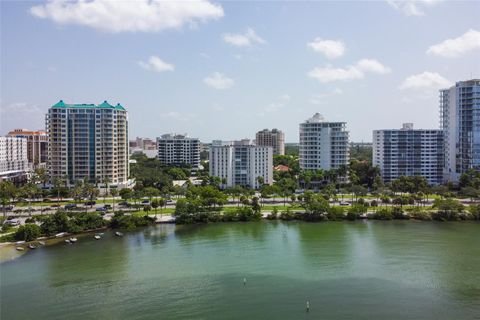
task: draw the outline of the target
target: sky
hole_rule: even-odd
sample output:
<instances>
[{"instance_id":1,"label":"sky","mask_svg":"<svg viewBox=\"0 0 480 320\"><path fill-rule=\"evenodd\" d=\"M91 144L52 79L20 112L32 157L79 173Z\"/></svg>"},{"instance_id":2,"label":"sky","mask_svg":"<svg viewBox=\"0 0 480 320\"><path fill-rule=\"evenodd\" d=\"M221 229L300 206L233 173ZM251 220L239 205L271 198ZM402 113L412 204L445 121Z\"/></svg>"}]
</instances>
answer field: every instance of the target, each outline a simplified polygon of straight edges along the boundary
<instances>
[{"instance_id":1,"label":"sky","mask_svg":"<svg viewBox=\"0 0 480 320\"><path fill-rule=\"evenodd\" d=\"M16 128L44 129L46 109L60 100L70 103L121 103L129 112L129 135L154 138L166 133L186 133L203 141L253 139L257 131L268 127L284 130L286 142L299 142L298 125L319 111L328 121L346 121L351 141L372 141L372 129L401 128L402 123L413 122L416 128L439 128L439 89L449 87L457 81L480 77L480 1L330 1L168 1L148 0L125 1L95 0L81 1L0 1L0 135Z\"/></svg>"}]
</instances>

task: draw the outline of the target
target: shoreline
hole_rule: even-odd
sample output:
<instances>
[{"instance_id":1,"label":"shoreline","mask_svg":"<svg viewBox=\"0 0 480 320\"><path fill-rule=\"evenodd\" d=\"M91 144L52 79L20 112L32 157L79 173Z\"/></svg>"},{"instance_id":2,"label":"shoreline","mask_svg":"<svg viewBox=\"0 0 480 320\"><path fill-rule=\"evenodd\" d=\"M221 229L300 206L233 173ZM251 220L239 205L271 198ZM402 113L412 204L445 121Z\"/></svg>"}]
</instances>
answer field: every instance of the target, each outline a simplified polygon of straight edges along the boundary
<instances>
[{"instance_id":1,"label":"shoreline","mask_svg":"<svg viewBox=\"0 0 480 320\"><path fill-rule=\"evenodd\" d=\"M38 245L38 241L44 241L46 244L39 247L46 247L54 245L64 241L64 239L74 236L77 237L83 237L103 231L121 230L123 232L126 230L120 229L116 229L108 227L104 227L102 228L86 230L79 233L65 233L61 236L40 237L34 241L26 242L19 244L16 242L6 242L0 243L0 265L7 262L15 260L30 251L39 249L29 249L28 244L36 243ZM261 219L248 221L223 221L202 223L182 224L178 224L173 221L156 221L153 225L149 226L136 227L134 230L129 230L132 232L136 232L142 228L149 227L160 224L174 224L177 226L204 226L209 224L224 223L232 224L239 223L277 222L300 222L312 224L333 222L340 223L344 222L351 223L368 221L379 222L391 222L402 221L407 222L409 221L419 223L423 222L438 223L480 223L478 220L459 220L449 221L427 220L416 219L412 218L408 219L397 219L383 220L368 218L361 218L354 220L343 219L339 220L330 220L314 221L314 222L295 219L290 220L274 219L269 219L263 216ZM24 247L25 251L19 251L15 249L19 246Z\"/></svg>"}]
</instances>

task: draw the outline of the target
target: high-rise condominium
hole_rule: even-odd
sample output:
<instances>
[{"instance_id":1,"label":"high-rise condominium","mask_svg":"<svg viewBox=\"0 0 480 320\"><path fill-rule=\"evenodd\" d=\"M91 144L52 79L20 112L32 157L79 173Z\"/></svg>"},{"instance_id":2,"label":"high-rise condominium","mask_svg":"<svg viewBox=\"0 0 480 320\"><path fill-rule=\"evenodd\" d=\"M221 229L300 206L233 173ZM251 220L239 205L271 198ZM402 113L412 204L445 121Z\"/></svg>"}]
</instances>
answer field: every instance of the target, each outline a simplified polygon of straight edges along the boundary
<instances>
[{"instance_id":1,"label":"high-rise condominium","mask_svg":"<svg viewBox=\"0 0 480 320\"><path fill-rule=\"evenodd\" d=\"M285 155L285 141L284 134L281 130L275 129L269 130L270 129L265 129L256 133L256 146L269 146L273 148L273 155Z\"/></svg>"},{"instance_id":2,"label":"high-rise condominium","mask_svg":"<svg viewBox=\"0 0 480 320\"><path fill-rule=\"evenodd\" d=\"M9 132L7 136L26 138L27 140L27 153L28 161L32 166L34 168L42 168L46 167L48 152L48 136L46 132L41 130L37 131L31 131L23 129L16 129Z\"/></svg>"},{"instance_id":3,"label":"high-rise condominium","mask_svg":"<svg viewBox=\"0 0 480 320\"><path fill-rule=\"evenodd\" d=\"M191 138L186 135L174 134L165 134L158 138L157 139L157 146L158 154L157 158L164 164L178 166L186 165L190 167L194 170L198 169L200 162L200 143L198 138Z\"/></svg>"},{"instance_id":4,"label":"high-rise condominium","mask_svg":"<svg viewBox=\"0 0 480 320\"><path fill-rule=\"evenodd\" d=\"M443 134L442 130L434 129L413 129L413 123L403 124L402 129L373 130L373 165L379 167L381 172L381 176L384 182L390 182L402 176L423 176L429 183L434 185L441 184L443 180Z\"/></svg>"},{"instance_id":5,"label":"high-rise condominium","mask_svg":"<svg viewBox=\"0 0 480 320\"><path fill-rule=\"evenodd\" d=\"M344 165L347 166L349 161L349 133L346 129L346 122L327 122L320 113L315 113L311 118L300 124L299 160L301 169L306 169L310 170L319 169L328 170L338 168Z\"/></svg>"},{"instance_id":6,"label":"high-rise condominium","mask_svg":"<svg viewBox=\"0 0 480 320\"><path fill-rule=\"evenodd\" d=\"M49 137L48 160L48 170L52 183L55 179L66 180L70 185L79 180L87 179L91 183L107 184L121 188L128 186L129 167L128 160L128 121L127 112L121 104L111 105L106 101L98 105L92 104L66 104L62 100L50 108L46 117L46 126Z\"/></svg>"},{"instance_id":7,"label":"high-rise condominium","mask_svg":"<svg viewBox=\"0 0 480 320\"><path fill-rule=\"evenodd\" d=\"M230 187L238 185L253 188L258 188L263 184L267 184L271 185L273 182L273 148L253 145L248 139L230 142L213 141L210 148L209 161L209 171L211 176L219 177L222 181L222 187Z\"/></svg>"},{"instance_id":8,"label":"high-rise condominium","mask_svg":"<svg viewBox=\"0 0 480 320\"><path fill-rule=\"evenodd\" d=\"M445 149L444 176L445 181L458 181L461 174L471 169L480 170L480 79L473 79L471 80L458 82L449 89L440 90L440 99L441 127L444 132Z\"/></svg>"},{"instance_id":9,"label":"high-rise condominium","mask_svg":"<svg viewBox=\"0 0 480 320\"><path fill-rule=\"evenodd\" d=\"M18 182L22 182L26 180L29 169L27 154L27 139L19 137L12 137L0 137L0 181L7 180Z\"/></svg>"}]
</instances>

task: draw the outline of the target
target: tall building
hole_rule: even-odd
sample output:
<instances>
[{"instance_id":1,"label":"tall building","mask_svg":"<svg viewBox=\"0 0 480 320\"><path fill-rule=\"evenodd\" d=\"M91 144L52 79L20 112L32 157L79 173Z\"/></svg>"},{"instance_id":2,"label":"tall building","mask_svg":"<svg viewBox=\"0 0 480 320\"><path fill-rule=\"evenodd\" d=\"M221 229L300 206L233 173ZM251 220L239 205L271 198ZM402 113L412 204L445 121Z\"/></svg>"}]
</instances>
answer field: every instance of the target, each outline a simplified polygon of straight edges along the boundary
<instances>
[{"instance_id":1,"label":"tall building","mask_svg":"<svg viewBox=\"0 0 480 320\"><path fill-rule=\"evenodd\" d=\"M271 185L273 182L273 147L256 146L250 143L250 140L246 139L245 140L229 142L213 141L210 151L209 158L209 169L210 175L221 178L223 187L230 187L238 185L258 189L262 183Z\"/></svg>"},{"instance_id":2,"label":"tall building","mask_svg":"<svg viewBox=\"0 0 480 320\"><path fill-rule=\"evenodd\" d=\"M480 172L480 79L473 79L471 80L458 82L449 89L440 90L440 101L441 127L444 132L445 149L444 176L444 181L458 181L460 175L470 169L474 169Z\"/></svg>"},{"instance_id":3,"label":"tall building","mask_svg":"<svg viewBox=\"0 0 480 320\"><path fill-rule=\"evenodd\" d=\"M299 157L300 168L312 170L319 169L327 170L339 168L343 165L347 166L349 162L349 133L346 129L346 122L327 122L322 115L316 113L311 118L300 124Z\"/></svg>"},{"instance_id":4,"label":"tall building","mask_svg":"<svg viewBox=\"0 0 480 320\"><path fill-rule=\"evenodd\" d=\"M422 176L432 185L442 184L443 180L443 134L442 130L434 129L413 129L413 123L403 124L402 129L373 130L373 165L379 167L383 181L388 183L402 176Z\"/></svg>"},{"instance_id":5,"label":"tall building","mask_svg":"<svg viewBox=\"0 0 480 320\"><path fill-rule=\"evenodd\" d=\"M47 168L52 182L56 179L67 180L69 184L73 184L77 181L85 179L92 183L98 183L101 187L105 181L109 181L109 186L121 188L129 186L128 131L128 119L127 112L121 104L111 105L106 101L100 104L66 104L61 100L49 109L46 118L46 123L49 144L48 151L48 161Z\"/></svg>"},{"instance_id":6,"label":"tall building","mask_svg":"<svg viewBox=\"0 0 480 320\"><path fill-rule=\"evenodd\" d=\"M273 148L273 155L285 155L285 139L284 134L281 130L275 129L269 130L270 129L265 129L256 133L256 146L269 146Z\"/></svg>"},{"instance_id":7,"label":"tall building","mask_svg":"<svg viewBox=\"0 0 480 320\"><path fill-rule=\"evenodd\" d=\"M27 153L28 161L34 169L41 168L45 168L46 166L48 154L48 136L46 132L41 130L37 131L31 131L24 129L16 129L9 132L7 136L26 138L27 142Z\"/></svg>"},{"instance_id":8,"label":"tall building","mask_svg":"<svg viewBox=\"0 0 480 320\"><path fill-rule=\"evenodd\" d=\"M27 154L27 139L19 137L0 137L0 181L7 180L15 182L22 182L27 179L27 175L30 169Z\"/></svg>"},{"instance_id":9,"label":"tall building","mask_svg":"<svg viewBox=\"0 0 480 320\"><path fill-rule=\"evenodd\" d=\"M157 158L166 165L180 166L184 165L188 165L194 170L198 169L200 162L200 141L196 138L191 138L186 135L174 134L165 134L158 138L157 139L157 147L158 153Z\"/></svg>"}]
</instances>

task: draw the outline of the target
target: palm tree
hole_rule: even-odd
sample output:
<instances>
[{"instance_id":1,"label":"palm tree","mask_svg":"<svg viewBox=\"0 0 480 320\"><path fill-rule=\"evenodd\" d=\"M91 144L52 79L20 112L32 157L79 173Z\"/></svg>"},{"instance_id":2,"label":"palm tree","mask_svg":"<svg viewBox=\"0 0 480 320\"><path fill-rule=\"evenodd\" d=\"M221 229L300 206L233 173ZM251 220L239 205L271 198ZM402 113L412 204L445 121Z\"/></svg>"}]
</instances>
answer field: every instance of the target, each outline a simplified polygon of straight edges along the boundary
<instances>
[{"instance_id":1,"label":"palm tree","mask_svg":"<svg viewBox=\"0 0 480 320\"><path fill-rule=\"evenodd\" d=\"M57 192L57 204L59 204L60 200L60 189L63 183L63 181L62 180L58 178L54 178L53 182L54 188Z\"/></svg>"},{"instance_id":2,"label":"palm tree","mask_svg":"<svg viewBox=\"0 0 480 320\"><path fill-rule=\"evenodd\" d=\"M103 201L105 205L106 199L107 194L108 196L109 190L109 184L111 181L112 180L108 177L104 177L102 181L103 181L104 187L105 189L103 193Z\"/></svg>"},{"instance_id":3,"label":"palm tree","mask_svg":"<svg viewBox=\"0 0 480 320\"><path fill-rule=\"evenodd\" d=\"M115 197L118 196L119 192L117 188L112 188L110 191L110 193L113 199L112 200L112 206L113 214L115 214Z\"/></svg>"}]
</instances>

